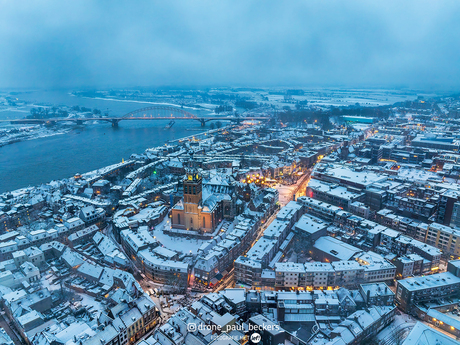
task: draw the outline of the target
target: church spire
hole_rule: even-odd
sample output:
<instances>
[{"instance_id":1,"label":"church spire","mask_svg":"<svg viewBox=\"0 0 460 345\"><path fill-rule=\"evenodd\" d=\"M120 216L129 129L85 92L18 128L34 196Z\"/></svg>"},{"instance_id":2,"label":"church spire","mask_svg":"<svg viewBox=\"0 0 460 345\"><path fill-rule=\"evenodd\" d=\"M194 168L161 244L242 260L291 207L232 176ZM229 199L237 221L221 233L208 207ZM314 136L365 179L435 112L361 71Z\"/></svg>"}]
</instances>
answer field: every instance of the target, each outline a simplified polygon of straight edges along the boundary
<instances>
[{"instance_id":1,"label":"church spire","mask_svg":"<svg viewBox=\"0 0 460 345\"><path fill-rule=\"evenodd\" d=\"M186 165L186 180L191 181L197 181L201 179L201 177L198 171L197 164L193 157L194 153L194 151L190 149L189 154L190 157Z\"/></svg>"}]
</instances>

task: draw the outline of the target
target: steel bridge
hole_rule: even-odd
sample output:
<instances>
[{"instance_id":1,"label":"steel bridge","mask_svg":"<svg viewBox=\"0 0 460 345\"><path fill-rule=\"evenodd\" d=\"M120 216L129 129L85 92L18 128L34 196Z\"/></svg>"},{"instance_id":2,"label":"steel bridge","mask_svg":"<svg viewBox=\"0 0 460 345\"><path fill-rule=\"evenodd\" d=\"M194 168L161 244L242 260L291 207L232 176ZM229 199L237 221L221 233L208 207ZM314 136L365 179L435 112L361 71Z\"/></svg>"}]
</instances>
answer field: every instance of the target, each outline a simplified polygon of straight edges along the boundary
<instances>
[{"instance_id":1,"label":"steel bridge","mask_svg":"<svg viewBox=\"0 0 460 345\"><path fill-rule=\"evenodd\" d=\"M210 121L230 121L238 123L248 120L257 120L261 121L270 119L269 117L259 116L251 116L247 117L235 116L198 116L194 114L177 107L157 105L136 110L119 117L101 117L79 118L60 118L38 119L26 119L4 120L0 120L0 122L8 122L14 124L46 124L51 125L60 122L74 122L77 124L82 124L88 121L101 121L110 122L113 127L118 127L119 121L134 120L168 120L170 121L169 125L172 126L176 120L196 120L203 126Z\"/></svg>"}]
</instances>

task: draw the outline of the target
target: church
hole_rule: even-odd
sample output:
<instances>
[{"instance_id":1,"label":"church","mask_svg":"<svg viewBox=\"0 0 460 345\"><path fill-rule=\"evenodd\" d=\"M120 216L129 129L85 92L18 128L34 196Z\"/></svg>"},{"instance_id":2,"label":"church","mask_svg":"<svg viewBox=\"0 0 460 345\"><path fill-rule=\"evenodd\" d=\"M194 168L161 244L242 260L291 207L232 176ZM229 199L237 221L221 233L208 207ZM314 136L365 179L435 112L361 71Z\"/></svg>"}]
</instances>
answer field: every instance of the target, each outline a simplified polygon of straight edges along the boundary
<instances>
[{"instance_id":1,"label":"church","mask_svg":"<svg viewBox=\"0 0 460 345\"><path fill-rule=\"evenodd\" d=\"M216 174L206 179L203 178L197 168L191 166L186 169L186 175L182 182L183 190L183 198L171 209L171 227L174 229L181 229L194 231L200 233L213 233L221 222L225 219L233 219L236 214L236 203L237 199L234 186L225 175Z\"/></svg>"}]
</instances>

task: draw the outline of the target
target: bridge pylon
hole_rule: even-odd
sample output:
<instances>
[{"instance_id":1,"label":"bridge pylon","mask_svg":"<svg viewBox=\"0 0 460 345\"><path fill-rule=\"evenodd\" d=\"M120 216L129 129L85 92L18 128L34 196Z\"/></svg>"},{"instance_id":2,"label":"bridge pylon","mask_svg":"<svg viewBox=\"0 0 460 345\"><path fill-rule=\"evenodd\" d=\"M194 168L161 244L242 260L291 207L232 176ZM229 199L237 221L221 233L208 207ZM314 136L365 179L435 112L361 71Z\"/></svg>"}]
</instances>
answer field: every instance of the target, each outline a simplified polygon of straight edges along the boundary
<instances>
[{"instance_id":1,"label":"bridge pylon","mask_svg":"<svg viewBox=\"0 0 460 345\"><path fill-rule=\"evenodd\" d=\"M202 118L200 119L199 120L201 124L201 127L205 127L206 122L205 119Z\"/></svg>"},{"instance_id":2,"label":"bridge pylon","mask_svg":"<svg viewBox=\"0 0 460 345\"><path fill-rule=\"evenodd\" d=\"M113 119L111 120L112 124L112 127L117 128L119 127L119 121L121 120L117 119Z\"/></svg>"}]
</instances>

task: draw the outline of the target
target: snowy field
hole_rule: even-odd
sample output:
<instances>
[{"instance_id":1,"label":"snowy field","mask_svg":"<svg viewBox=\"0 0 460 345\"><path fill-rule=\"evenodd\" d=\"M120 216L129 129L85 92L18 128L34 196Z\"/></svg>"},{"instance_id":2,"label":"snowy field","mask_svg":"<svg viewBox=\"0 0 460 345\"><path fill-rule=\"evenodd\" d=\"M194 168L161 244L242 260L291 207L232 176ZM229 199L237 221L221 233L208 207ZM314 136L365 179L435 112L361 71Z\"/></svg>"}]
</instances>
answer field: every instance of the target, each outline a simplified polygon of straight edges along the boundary
<instances>
[{"instance_id":1,"label":"snowy field","mask_svg":"<svg viewBox=\"0 0 460 345\"><path fill-rule=\"evenodd\" d=\"M51 292L58 290L60 290L61 287L59 283L54 283L53 285L52 281L57 278L55 275L50 273L50 271L49 271L45 274L43 274L40 280L41 283L43 288L46 288Z\"/></svg>"},{"instance_id":2,"label":"snowy field","mask_svg":"<svg viewBox=\"0 0 460 345\"><path fill-rule=\"evenodd\" d=\"M201 245L206 241L194 238L178 237L170 236L162 232L165 226L169 226L170 218L165 218L163 222L156 226L152 233L153 236L158 240L167 248L172 250L181 251L184 253L189 252L196 254Z\"/></svg>"},{"instance_id":3,"label":"snowy field","mask_svg":"<svg viewBox=\"0 0 460 345\"><path fill-rule=\"evenodd\" d=\"M274 188L277 189L279 193L279 201L282 207L283 206L284 206L291 201L292 201L292 195L295 189L296 189L296 185L278 185Z\"/></svg>"},{"instance_id":4,"label":"snowy field","mask_svg":"<svg viewBox=\"0 0 460 345\"><path fill-rule=\"evenodd\" d=\"M376 337L379 343L390 343L388 344L395 343L399 343L395 340L404 340L408 335L414 326L415 326L416 320L412 317L406 314L396 315L394 320L389 326L385 328L379 333L378 333Z\"/></svg>"}]
</instances>

